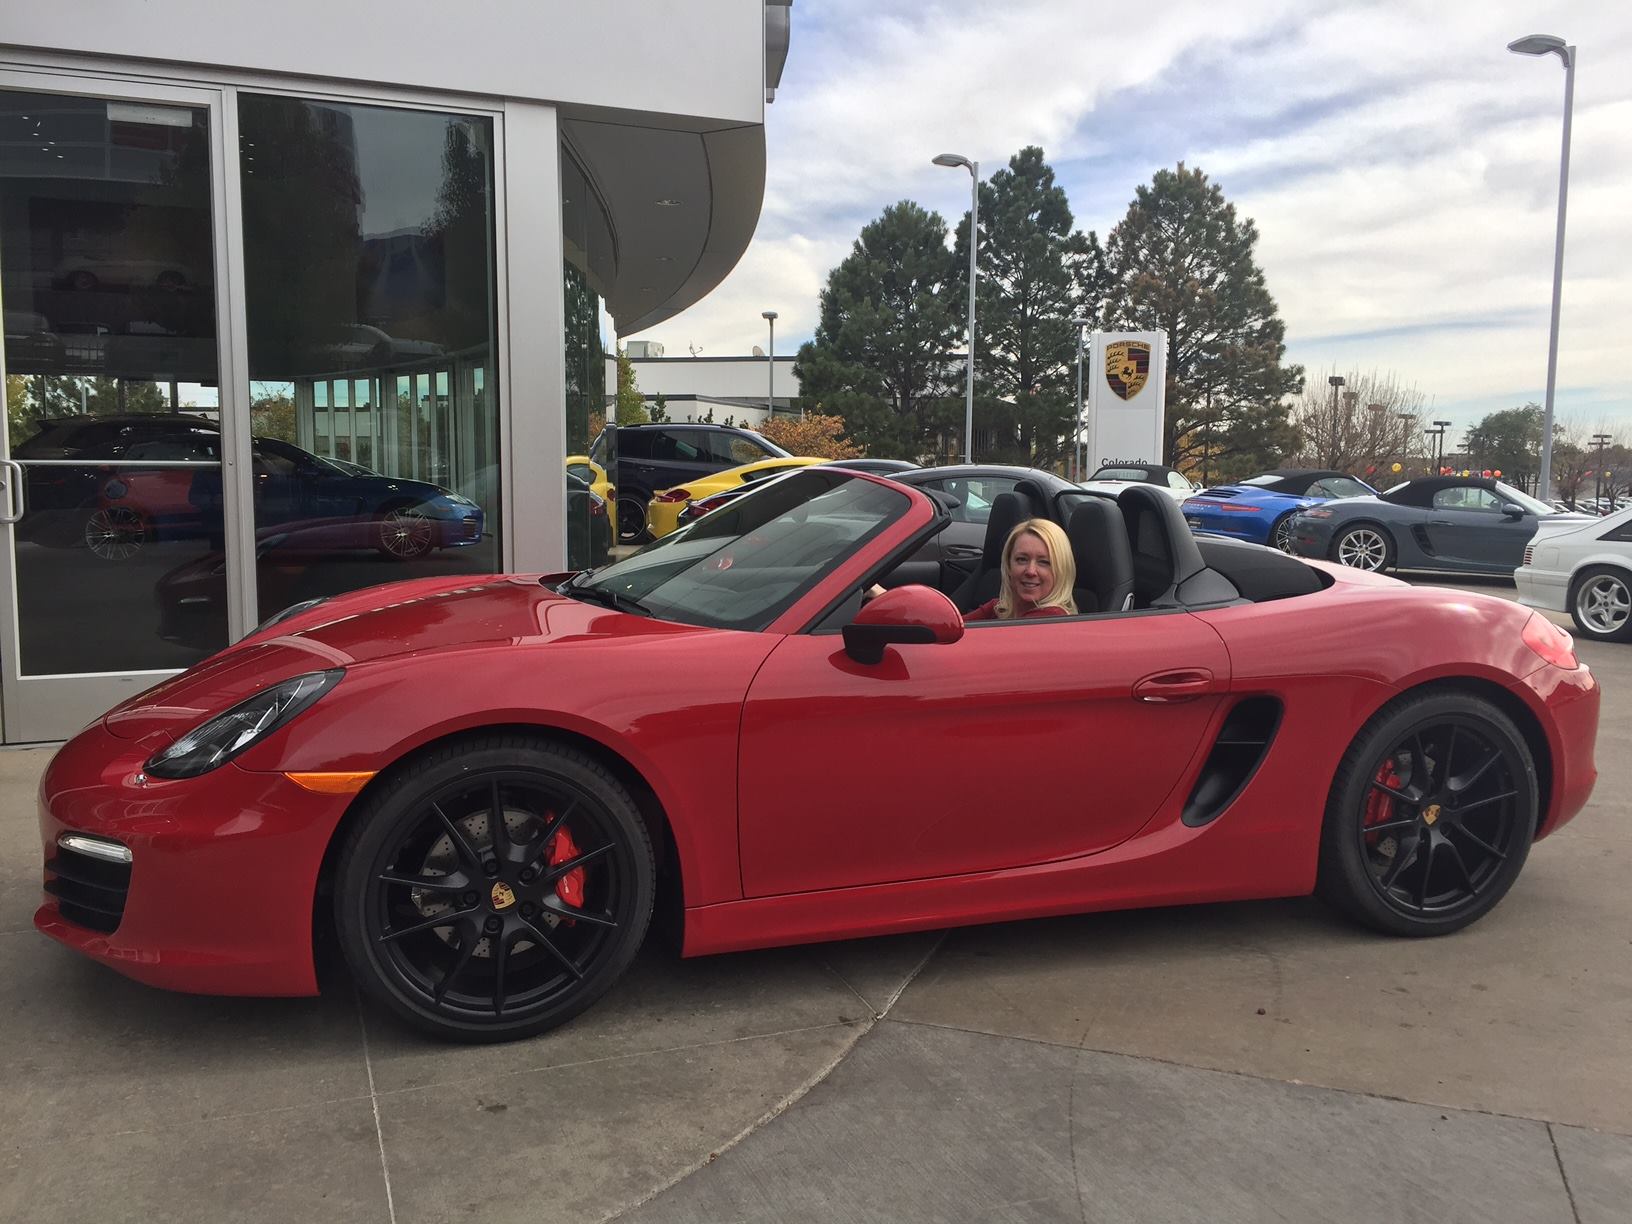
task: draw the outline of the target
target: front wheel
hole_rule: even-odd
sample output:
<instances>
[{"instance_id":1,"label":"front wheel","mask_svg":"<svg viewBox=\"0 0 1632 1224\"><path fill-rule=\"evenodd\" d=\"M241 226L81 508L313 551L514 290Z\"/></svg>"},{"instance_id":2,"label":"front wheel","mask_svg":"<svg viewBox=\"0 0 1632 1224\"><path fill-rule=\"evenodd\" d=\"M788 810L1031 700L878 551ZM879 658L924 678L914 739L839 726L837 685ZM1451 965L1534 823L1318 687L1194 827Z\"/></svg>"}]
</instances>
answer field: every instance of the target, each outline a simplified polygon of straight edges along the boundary
<instances>
[{"instance_id":1,"label":"front wheel","mask_svg":"<svg viewBox=\"0 0 1632 1224\"><path fill-rule=\"evenodd\" d=\"M141 551L147 539L147 530L141 516L127 508L115 506L96 510L87 519L83 529L83 539L87 548L100 559L112 561L126 561Z\"/></svg>"},{"instance_id":2,"label":"front wheel","mask_svg":"<svg viewBox=\"0 0 1632 1224\"><path fill-rule=\"evenodd\" d=\"M598 1000L626 970L644 938L653 908L655 868L650 836L627 791L603 766L572 749L518 736L490 735L438 749L407 768L366 801L344 846L336 883L335 912L340 942L353 973L370 996L410 1024L442 1039L492 1043L530 1036L563 1023Z\"/></svg>"},{"instance_id":3,"label":"front wheel","mask_svg":"<svg viewBox=\"0 0 1632 1224\"><path fill-rule=\"evenodd\" d=\"M1583 571L1571 584L1569 607L1573 621L1584 638L1605 642L1624 642L1632 639L1632 584L1626 571L1605 567L1594 567Z\"/></svg>"},{"instance_id":4,"label":"front wheel","mask_svg":"<svg viewBox=\"0 0 1632 1224\"><path fill-rule=\"evenodd\" d=\"M1365 924L1390 934L1417 936L1447 934L1473 922L1495 906L1517 878L1533 839L1539 814L1539 784L1531 750L1506 714L1486 699L1463 692L1443 691L1402 698L1381 710L1361 730L1343 758L1330 791L1322 829L1317 890L1325 900Z\"/></svg>"},{"instance_id":5,"label":"front wheel","mask_svg":"<svg viewBox=\"0 0 1632 1224\"><path fill-rule=\"evenodd\" d=\"M416 560L430 552L435 545L436 523L415 507L405 506L386 510L378 522L376 547L386 556L399 560Z\"/></svg>"},{"instance_id":6,"label":"front wheel","mask_svg":"<svg viewBox=\"0 0 1632 1224\"><path fill-rule=\"evenodd\" d=\"M1367 523L1342 530L1334 540L1331 549L1331 558L1344 565L1373 572L1382 572L1391 567L1394 561L1394 548L1392 539L1380 528Z\"/></svg>"}]
</instances>

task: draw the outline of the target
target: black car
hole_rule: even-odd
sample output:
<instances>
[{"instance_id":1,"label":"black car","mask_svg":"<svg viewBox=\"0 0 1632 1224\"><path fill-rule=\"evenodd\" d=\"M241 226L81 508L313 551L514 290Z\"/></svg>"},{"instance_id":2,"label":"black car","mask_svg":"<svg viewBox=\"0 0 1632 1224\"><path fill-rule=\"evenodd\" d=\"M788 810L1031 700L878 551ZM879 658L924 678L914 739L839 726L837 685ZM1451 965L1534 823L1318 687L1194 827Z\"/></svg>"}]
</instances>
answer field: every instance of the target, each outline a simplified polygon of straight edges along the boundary
<instances>
[{"instance_id":1,"label":"black car","mask_svg":"<svg viewBox=\"0 0 1632 1224\"><path fill-rule=\"evenodd\" d=\"M827 461L821 466L832 466L884 476L893 477L899 472L917 469L919 465L910 461L895 459L860 457L857 458L832 460Z\"/></svg>"},{"instance_id":2,"label":"black car","mask_svg":"<svg viewBox=\"0 0 1632 1224\"><path fill-rule=\"evenodd\" d=\"M664 423L615 427L616 464L613 482L616 488L619 543L638 543L646 537L646 508L653 494L710 474L768 458L790 457L788 452L749 429L693 422ZM615 431L609 428L595 441L589 456L610 472L613 466L607 462Z\"/></svg>"}]
</instances>

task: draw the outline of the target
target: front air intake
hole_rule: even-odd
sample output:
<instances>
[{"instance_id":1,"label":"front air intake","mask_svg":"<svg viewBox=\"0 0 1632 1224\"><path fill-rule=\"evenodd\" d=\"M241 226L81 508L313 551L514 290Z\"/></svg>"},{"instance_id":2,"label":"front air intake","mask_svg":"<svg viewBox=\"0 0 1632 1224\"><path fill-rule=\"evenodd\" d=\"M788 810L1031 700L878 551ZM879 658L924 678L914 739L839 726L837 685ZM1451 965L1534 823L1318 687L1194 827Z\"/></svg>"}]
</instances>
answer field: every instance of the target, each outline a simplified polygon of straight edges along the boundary
<instances>
[{"instance_id":1,"label":"front air intake","mask_svg":"<svg viewBox=\"0 0 1632 1224\"><path fill-rule=\"evenodd\" d=\"M46 862L45 891L58 899L58 908L63 920L104 933L114 933L122 920L131 878L131 866L127 863L112 862L57 845L54 857Z\"/></svg>"}]
</instances>

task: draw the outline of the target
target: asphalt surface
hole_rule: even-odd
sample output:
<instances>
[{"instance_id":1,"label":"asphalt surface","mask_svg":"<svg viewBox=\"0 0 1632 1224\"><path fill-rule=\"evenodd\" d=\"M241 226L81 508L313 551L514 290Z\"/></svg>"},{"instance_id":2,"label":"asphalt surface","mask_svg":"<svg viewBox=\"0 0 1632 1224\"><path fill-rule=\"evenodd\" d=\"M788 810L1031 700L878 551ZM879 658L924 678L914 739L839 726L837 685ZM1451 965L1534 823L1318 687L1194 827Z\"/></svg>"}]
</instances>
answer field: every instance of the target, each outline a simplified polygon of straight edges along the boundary
<instances>
[{"instance_id":1,"label":"asphalt surface","mask_svg":"<svg viewBox=\"0 0 1632 1224\"><path fill-rule=\"evenodd\" d=\"M1605 688L1597 792L1587 812L1535 849L1510 897L1476 926L1445 940L1393 941L1355 929L1310 899L1107 914L683 961L652 947L609 999L561 1032L482 1050L428 1044L364 1005L343 980L319 1000L225 1000L160 994L83 961L31 930L40 892L33 792L50 750L0 751L0 1135L0 1221L607 1221L716 1224L732 1221L1493 1221L1625 1224L1632 1216L1632 848L1624 797L1632 786L1632 646L1580 645Z\"/></svg>"}]
</instances>

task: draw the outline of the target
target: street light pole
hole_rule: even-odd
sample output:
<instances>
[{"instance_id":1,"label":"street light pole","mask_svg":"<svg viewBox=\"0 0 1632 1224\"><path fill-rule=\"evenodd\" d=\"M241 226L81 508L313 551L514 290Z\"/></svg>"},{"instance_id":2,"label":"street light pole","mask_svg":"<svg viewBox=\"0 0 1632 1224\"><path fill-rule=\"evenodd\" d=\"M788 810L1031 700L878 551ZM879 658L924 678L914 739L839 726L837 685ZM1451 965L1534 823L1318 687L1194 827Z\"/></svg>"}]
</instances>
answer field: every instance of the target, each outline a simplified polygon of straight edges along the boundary
<instances>
[{"instance_id":1,"label":"street light pole","mask_svg":"<svg viewBox=\"0 0 1632 1224\"><path fill-rule=\"evenodd\" d=\"M779 313L773 310L762 311L762 316L769 324L769 344L767 356L768 368L767 421L774 419L774 325ZM803 418L803 405L801 401L800 417Z\"/></svg>"},{"instance_id":2,"label":"street light pole","mask_svg":"<svg viewBox=\"0 0 1632 1224\"><path fill-rule=\"evenodd\" d=\"M1560 55L1566 73L1561 162L1556 234L1552 304L1542 443L1537 496L1544 501L1550 500L1553 445L1554 402L1560 312L1572 111L1576 48L1554 35L1531 35L1508 44L1508 49L1514 53L1536 56L1552 53Z\"/></svg>"},{"instance_id":3,"label":"street light pole","mask_svg":"<svg viewBox=\"0 0 1632 1224\"><path fill-rule=\"evenodd\" d=\"M1076 333L1076 408L1074 422L1072 458L1074 480L1081 481L1086 475L1087 440L1083 417L1083 372L1084 328L1091 323L1089 319L1078 317L1071 319Z\"/></svg>"},{"instance_id":4,"label":"street light pole","mask_svg":"<svg viewBox=\"0 0 1632 1224\"><path fill-rule=\"evenodd\" d=\"M1591 444L1597 453L1597 458L1595 462L1595 495L1593 513L1601 513L1600 504L1603 498L1603 457L1604 451L1613 439L1611 435L1604 433L1592 434Z\"/></svg>"},{"instance_id":5,"label":"street light pole","mask_svg":"<svg viewBox=\"0 0 1632 1224\"><path fill-rule=\"evenodd\" d=\"M1344 377L1339 375L1331 375L1328 380L1329 384L1332 388L1332 455L1331 466L1336 468L1339 458L1339 414L1338 403L1339 389L1344 386L1346 381Z\"/></svg>"},{"instance_id":6,"label":"street light pole","mask_svg":"<svg viewBox=\"0 0 1632 1224\"><path fill-rule=\"evenodd\" d=\"M1416 418L1415 414L1400 412L1396 412L1396 417L1402 421L1402 453L1401 460L1402 465L1409 459L1409 441L1411 424Z\"/></svg>"},{"instance_id":7,"label":"street light pole","mask_svg":"<svg viewBox=\"0 0 1632 1224\"><path fill-rule=\"evenodd\" d=\"M972 464L972 428L974 397L976 326L976 279L977 275L979 163L955 154L941 154L932 159L933 164L945 167L964 167L972 174L969 249L968 352L964 462Z\"/></svg>"},{"instance_id":8,"label":"street light pole","mask_svg":"<svg viewBox=\"0 0 1632 1224\"><path fill-rule=\"evenodd\" d=\"M1438 448L1434 475L1438 475L1444 464L1444 433L1452 425L1452 421L1436 419L1432 422L1436 429Z\"/></svg>"}]
</instances>

